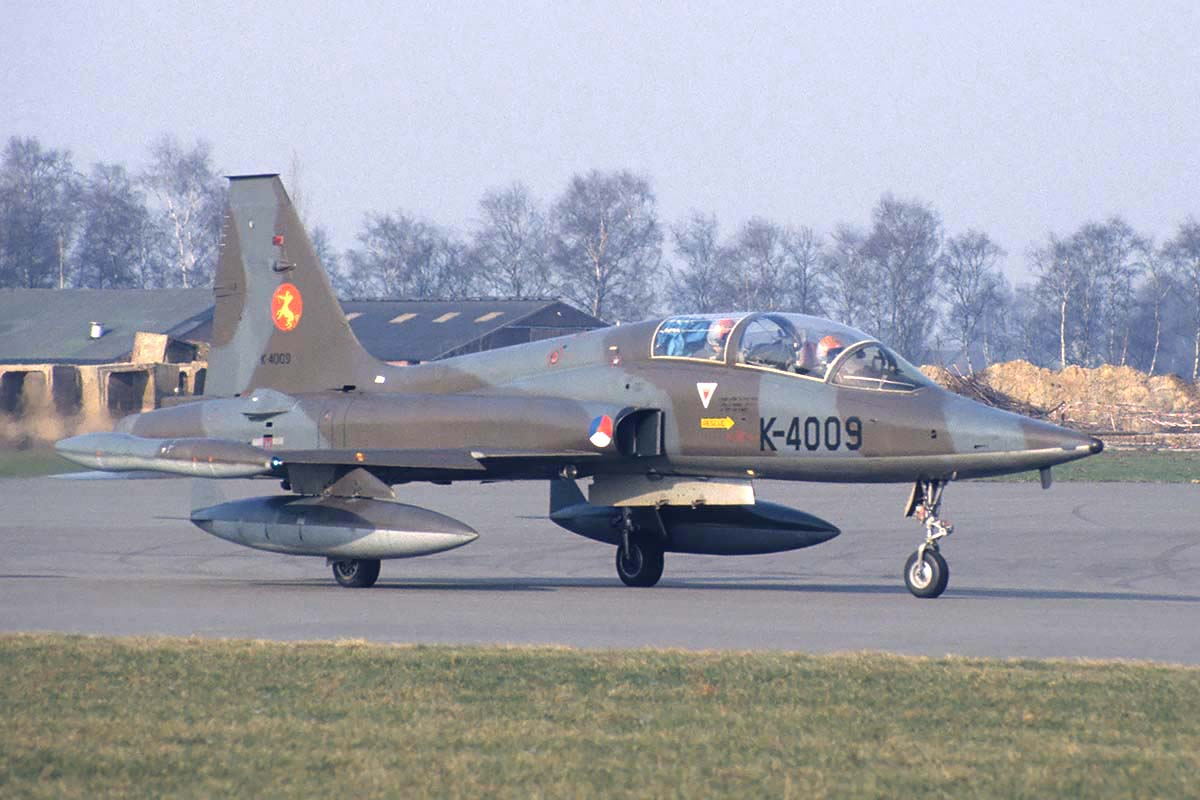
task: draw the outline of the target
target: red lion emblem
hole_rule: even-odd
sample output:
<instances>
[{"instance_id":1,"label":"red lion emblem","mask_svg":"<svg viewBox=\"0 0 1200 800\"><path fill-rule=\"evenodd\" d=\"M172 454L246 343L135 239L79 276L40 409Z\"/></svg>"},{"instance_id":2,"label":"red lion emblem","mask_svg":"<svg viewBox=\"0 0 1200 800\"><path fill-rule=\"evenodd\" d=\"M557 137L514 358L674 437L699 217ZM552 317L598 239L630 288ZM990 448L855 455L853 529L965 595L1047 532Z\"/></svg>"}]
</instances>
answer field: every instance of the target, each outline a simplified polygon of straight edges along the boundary
<instances>
[{"instance_id":1,"label":"red lion emblem","mask_svg":"<svg viewBox=\"0 0 1200 800\"><path fill-rule=\"evenodd\" d=\"M301 319L303 308L303 303L300 291L292 283L284 283L277 288L272 297L272 318L276 327L283 331L290 331L295 329Z\"/></svg>"}]
</instances>

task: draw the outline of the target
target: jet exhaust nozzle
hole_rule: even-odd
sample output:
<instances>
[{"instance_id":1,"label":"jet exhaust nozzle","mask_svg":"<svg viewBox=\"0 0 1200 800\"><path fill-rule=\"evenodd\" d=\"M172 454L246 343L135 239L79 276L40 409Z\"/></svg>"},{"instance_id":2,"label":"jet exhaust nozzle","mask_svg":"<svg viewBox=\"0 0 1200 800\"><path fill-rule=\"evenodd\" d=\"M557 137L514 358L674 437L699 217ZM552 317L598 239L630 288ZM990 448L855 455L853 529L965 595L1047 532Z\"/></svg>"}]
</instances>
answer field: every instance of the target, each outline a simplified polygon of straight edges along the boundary
<instances>
[{"instance_id":1,"label":"jet exhaust nozzle","mask_svg":"<svg viewBox=\"0 0 1200 800\"><path fill-rule=\"evenodd\" d=\"M133 471L153 471L205 478L242 478L271 473L274 459L269 452L246 443L233 440L202 438L153 439L118 432L100 432L80 435L56 442L55 449L60 455L73 462L89 468L116 472Z\"/></svg>"},{"instance_id":2,"label":"jet exhaust nozzle","mask_svg":"<svg viewBox=\"0 0 1200 800\"><path fill-rule=\"evenodd\" d=\"M201 529L220 538L257 549L289 554L322 556L344 559L389 559L421 556L449 550L468 544L478 538L478 534L463 522L428 509L384 500L361 498L280 495L244 499L193 510L190 519Z\"/></svg>"}]
</instances>

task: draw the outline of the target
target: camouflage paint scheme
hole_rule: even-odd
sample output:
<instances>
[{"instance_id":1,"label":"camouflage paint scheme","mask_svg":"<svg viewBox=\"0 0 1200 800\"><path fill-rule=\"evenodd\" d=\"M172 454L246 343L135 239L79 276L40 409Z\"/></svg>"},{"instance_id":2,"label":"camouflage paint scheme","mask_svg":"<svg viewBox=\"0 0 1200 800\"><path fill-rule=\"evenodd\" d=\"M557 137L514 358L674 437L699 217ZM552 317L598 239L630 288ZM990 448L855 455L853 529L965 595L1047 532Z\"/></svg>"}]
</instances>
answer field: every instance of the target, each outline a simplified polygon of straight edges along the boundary
<instances>
[{"instance_id":1,"label":"camouflage paint scheme","mask_svg":"<svg viewBox=\"0 0 1200 800\"><path fill-rule=\"evenodd\" d=\"M700 477L718 482L762 478L809 481L922 483L1041 469L1096 453L1103 445L1091 437L975 403L939 388L870 338L842 326L796 315L737 314L652 320L411 366L393 367L371 357L355 339L295 210L276 175L233 177L214 290L216 301L207 398L125 418L117 430L144 439L214 440L251 445L271 458L267 471L301 495L392 497L389 486L408 481L450 481L605 476ZM751 327L777 324L817 330L826 325L845 341L826 376L751 363L738 345ZM838 385L838 368L856 355L887 359L913 381L900 391ZM664 345L680 326L700 326L719 321L725 335L716 359L668 355ZM71 439L61 449L70 457Z\"/></svg>"},{"instance_id":2,"label":"camouflage paint scheme","mask_svg":"<svg viewBox=\"0 0 1200 800\"><path fill-rule=\"evenodd\" d=\"M1038 469L1091 454L1094 438L979 404L928 383L911 392L859 389L736 363L735 347L728 347L723 362L651 357L651 340L661 321L648 321L407 367L394 367L374 360L356 342L279 179L266 176L233 180L215 289L217 299L208 392L221 397L128 417L119 429L143 437L216 437L250 442L272 435L274 452L286 461L294 450L302 460L391 471L389 483L405 480L554 477L564 465L576 466L579 475L619 472L767 478L812 481L904 482L972 477ZM862 444L857 450L777 446L763 450L762 424L795 418L862 420ZM606 413L617 423L637 409L663 410L662 455L639 458L620 455L616 443L599 449L588 440L591 420ZM271 322L272 293L282 282L296 285L304 298L303 313L294 330L282 331ZM708 409L702 406L698 383L717 384ZM702 419L732 419L732 428L704 428ZM734 315L740 320L728 338L734 342L753 315ZM267 278L247 281L248 270Z\"/></svg>"}]
</instances>

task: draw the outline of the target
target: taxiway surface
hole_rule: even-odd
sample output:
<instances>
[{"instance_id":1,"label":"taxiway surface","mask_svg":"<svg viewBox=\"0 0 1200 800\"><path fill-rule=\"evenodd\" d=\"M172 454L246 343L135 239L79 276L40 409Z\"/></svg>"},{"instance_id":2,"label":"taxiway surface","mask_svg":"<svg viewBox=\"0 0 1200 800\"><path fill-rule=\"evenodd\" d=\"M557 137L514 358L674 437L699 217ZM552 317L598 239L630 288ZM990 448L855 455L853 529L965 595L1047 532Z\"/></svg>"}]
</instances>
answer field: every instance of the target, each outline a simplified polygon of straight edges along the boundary
<instances>
[{"instance_id":1,"label":"taxiway surface","mask_svg":"<svg viewBox=\"0 0 1200 800\"><path fill-rule=\"evenodd\" d=\"M368 591L336 587L323 559L280 556L246 549L208 536L185 521L192 489L188 480L74 481L47 478L0 480L0 630L130 635L185 635L293 640L363 639L382 642L563 644L576 646L776 649L815 652L870 650L912 654L1143 659L1200 665L1200 485L1059 484L1044 493L1037 484L965 483L949 487L942 511L958 528L942 549L952 568L949 589L935 602L909 596L899 575L905 559L920 541L919 527L899 515L908 487L762 483L758 496L805 509L842 527L841 537L812 549L774 555L726 558L668 554L664 580L654 589L625 588L614 575L613 548L576 537L546 521L547 487L542 483L397 487L399 499L461 518L482 534L466 548L425 558L385 562L379 584ZM228 485L235 496L272 493L273 482L240 482Z\"/></svg>"}]
</instances>

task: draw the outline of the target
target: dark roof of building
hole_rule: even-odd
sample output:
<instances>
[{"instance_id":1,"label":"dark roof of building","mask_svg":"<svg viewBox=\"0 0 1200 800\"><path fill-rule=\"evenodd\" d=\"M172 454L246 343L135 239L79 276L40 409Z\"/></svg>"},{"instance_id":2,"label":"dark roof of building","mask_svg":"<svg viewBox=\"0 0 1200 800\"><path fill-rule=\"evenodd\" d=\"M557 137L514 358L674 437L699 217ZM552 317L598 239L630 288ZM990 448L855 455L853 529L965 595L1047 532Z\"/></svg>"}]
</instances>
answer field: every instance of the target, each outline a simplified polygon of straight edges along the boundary
<instances>
[{"instance_id":1,"label":"dark roof of building","mask_svg":"<svg viewBox=\"0 0 1200 800\"><path fill-rule=\"evenodd\" d=\"M139 331L161 333L193 341L209 341L214 303L210 288L150 290L24 289L0 289L0 363L112 363L126 358L132 350L134 334ZM352 300L341 303L355 333L369 353L385 361L425 362L452 354L601 327L606 323L554 299L515 300L475 299L471 300ZM106 333L99 339L88 338L92 321L99 322Z\"/></svg>"},{"instance_id":2,"label":"dark roof of building","mask_svg":"<svg viewBox=\"0 0 1200 800\"><path fill-rule=\"evenodd\" d=\"M602 327L605 323L557 300L521 300L479 299L475 300L352 300L341 303L353 330L365 348L375 356L386 361L428 361L463 351L468 346L504 329L521 328L535 329L525 341L575 331Z\"/></svg>"},{"instance_id":3,"label":"dark roof of building","mask_svg":"<svg viewBox=\"0 0 1200 800\"><path fill-rule=\"evenodd\" d=\"M109 363L119 361L131 354L135 332L160 333L182 338L211 318L213 305L212 289L124 290L50 289L0 289L0 363ZM98 340L90 338L91 322L101 323L104 333Z\"/></svg>"}]
</instances>

